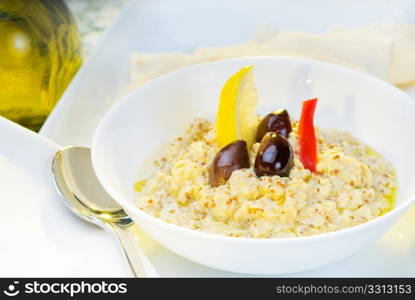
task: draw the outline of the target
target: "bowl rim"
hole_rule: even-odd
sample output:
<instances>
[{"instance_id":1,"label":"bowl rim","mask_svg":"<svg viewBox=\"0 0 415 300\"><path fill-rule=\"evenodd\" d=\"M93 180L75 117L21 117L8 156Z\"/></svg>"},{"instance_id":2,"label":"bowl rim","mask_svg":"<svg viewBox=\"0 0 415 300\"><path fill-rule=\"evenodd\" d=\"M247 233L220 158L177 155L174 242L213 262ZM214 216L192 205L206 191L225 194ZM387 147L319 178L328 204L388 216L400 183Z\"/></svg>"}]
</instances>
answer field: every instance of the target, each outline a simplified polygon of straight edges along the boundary
<instances>
[{"instance_id":1,"label":"bowl rim","mask_svg":"<svg viewBox=\"0 0 415 300\"><path fill-rule=\"evenodd\" d=\"M134 88L120 98L105 114L100 121L95 131L92 142L91 153L91 157L94 170L100 183L111 196L124 208L128 211L133 211L142 218L166 230L172 230L188 236L192 236L198 238L210 239L226 243L249 244L256 243L268 245L281 244L287 245L294 244L312 243L322 240L329 240L339 238L343 236L360 232L392 219L410 208L415 202L415 193L409 197L403 204L382 215L363 223L353 226L330 232L307 236L280 238L258 238L234 237L195 230L171 223L166 222L162 219L153 216L141 210L113 188L111 184L107 184L105 178L99 170L99 164L97 160L97 144L107 121L110 117L114 113L133 99L136 91L145 88L151 88L152 85L158 85L162 80L167 80L180 74L206 68L213 65L220 65L235 62L254 64L252 61L264 61L271 60L279 62L302 63L308 63L323 67L331 71L340 72L345 72L360 78L365 81L371 81L396 94L400 99L413 107L413 111L415 116L415 100L403 91L386 81L367 73L346 66L319 60L307 58L291 56L244 56L246 57L233 58L203 63L173 71L158 77L140 86ZM399 189L399 178L398 180L398 191Z\"/></svg>"}]
</instances>

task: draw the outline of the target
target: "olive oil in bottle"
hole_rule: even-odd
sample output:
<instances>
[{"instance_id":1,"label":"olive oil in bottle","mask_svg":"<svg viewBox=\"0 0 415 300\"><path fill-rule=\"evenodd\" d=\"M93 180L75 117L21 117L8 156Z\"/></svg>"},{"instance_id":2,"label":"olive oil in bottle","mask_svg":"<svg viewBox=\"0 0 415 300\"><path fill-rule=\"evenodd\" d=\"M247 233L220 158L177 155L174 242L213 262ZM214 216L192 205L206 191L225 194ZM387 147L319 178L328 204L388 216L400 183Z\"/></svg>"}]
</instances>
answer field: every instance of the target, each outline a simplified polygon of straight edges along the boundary
<instances>
[{"instance_id":1,"label":"olive oil in bottle","mask_svg":"<svg viewBox=\"0 0 415 300\"><path fill-rule=\"evenodd\" d=\"M34 130L38 130L62 94L81 64L82 60L79 33L74 19L63 0L0 0L0 115Z\"/></svg>"}]
</instances>

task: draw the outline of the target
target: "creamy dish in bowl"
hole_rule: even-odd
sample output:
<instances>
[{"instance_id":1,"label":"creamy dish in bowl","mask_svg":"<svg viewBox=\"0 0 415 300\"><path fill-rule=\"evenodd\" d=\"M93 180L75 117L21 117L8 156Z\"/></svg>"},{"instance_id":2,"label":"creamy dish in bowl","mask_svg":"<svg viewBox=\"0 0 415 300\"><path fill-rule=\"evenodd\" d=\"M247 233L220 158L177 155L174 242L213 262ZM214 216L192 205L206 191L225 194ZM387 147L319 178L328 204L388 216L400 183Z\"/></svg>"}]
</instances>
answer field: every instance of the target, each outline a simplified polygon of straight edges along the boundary
<instances>
[{"instance_id":1,"label":"creamy dish in bowl","mask_svg":"<svg viewBox=\"0 0 415 300\"><path fill-rule=\"evenodd\" d=\"M392 209L396 186L396 175L392 165L366 145L355 138L348 132L336 130L319 129L317 133L319 158L316 174L304 167L299 158L298 133L298 122L293 123L293 129L288 138L293 150L293 166L288 176L257 176L254 167L242 168L233 172L226 183L217 187L212 187L209 182L209 171L215 156L220 149L215 139L214 125L207 120L197 119L188 126L184 135L174 140L168 147L160 159L156 161L157 171L145 184L137 199L137 204L140 209L166 221L192 229L238 237L267 238L280 238L306 236L339 230L369 221ZM248 153L249 165L254 166L261 143L255 143ZM230 156L237 156L231 148Z\"/></svg>"},{"instance_id":2,"label":"creamy dish in bowl","mask_svg":"<svg viewBox=\"0 0 415 300\"><path fill-rule=\"evenodd\" d=\"M92 147L92 162L99 180L114 199L121 204L142 230L165 247L192 261L223 270L254 274L279 274L307 270L344 258L377 239L393 225L415 200L414 152L415 104L410 97L398 89L374 77L340 66L306 59L260 57L220 61L186 69L158 78L133 91L112 108L97 127ZM276 132L268 132L265 120L286 120L281 123L287 125L287 114L291 131L278 126ZM255 81L243 76L234 77L233 72L250 65L254 65ZM224 93L224 82L234 92ZM281 149L282 156L276 155L274 148ZM156 159L158 166L149 166ZM319 100L306 100L316 96Z\"/></svg>"}]
</instances>

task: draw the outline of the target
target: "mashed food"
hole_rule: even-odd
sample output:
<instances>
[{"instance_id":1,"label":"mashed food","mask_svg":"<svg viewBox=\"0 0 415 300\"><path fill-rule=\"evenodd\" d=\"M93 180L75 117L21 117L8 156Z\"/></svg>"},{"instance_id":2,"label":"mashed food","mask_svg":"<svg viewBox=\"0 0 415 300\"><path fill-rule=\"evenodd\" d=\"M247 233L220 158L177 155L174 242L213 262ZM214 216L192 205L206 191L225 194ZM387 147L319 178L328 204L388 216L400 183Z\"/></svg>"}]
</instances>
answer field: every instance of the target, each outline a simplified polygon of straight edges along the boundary
<instances>
[{"instance_id":1,"label":"mashed food","mask_svg":"<svg viewBox=\"0 0 415 300\"><path fill-rule=\"evenodd\" d=\"M393 167L381 156L347 132L333 129L316 129L318 152L317 172L313 173L303 167L298 155L298 122L293 122L293 127L288 139L294 152L294 164L288 177L270 176L257 177L252 168L242 169L234 171L226 184L213 188L209 183L209 167L220 147L216 142L214 125L208 121L197 118L186 130L185 134L171 143L160 159L155 162L157 171L144 185L137 195L137 205L143 211L170 223L196 230L229 236L253 238L282 238L307 236L336 231L366 222L392 209L396 187L396 175ZM253 166L259 144L255 143L249 151L250 161Z\"/></svg>"}]
</instances>

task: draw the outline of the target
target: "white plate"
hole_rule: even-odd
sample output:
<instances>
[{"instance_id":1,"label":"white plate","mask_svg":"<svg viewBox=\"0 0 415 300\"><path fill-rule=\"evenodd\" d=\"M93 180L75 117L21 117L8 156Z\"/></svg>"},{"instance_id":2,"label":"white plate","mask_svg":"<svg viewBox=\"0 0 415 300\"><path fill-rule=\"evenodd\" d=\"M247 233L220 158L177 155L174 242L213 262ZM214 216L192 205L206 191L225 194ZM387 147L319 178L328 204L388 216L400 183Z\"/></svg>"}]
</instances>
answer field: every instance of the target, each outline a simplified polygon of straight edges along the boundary
<instances>
[{"instance_id":1,"label":"white plate","mask_svg":"<svg viewBox=\"0 0 415 300\"><path fill-rule=\"evenodd\" d=\"M334 25L342 25L348 27L361 25L370 22L394 21L406 23L413 22L415 14L415 4L412 0L393 1L373 0L364 2L359 0L339 1L313 1L299 0L295 1L267 0L256 1L244 0L213 1L177 0L173 2L155 0L151 1L131 1L115 23L108 31L89 60L81 69L40 133L62 145L75 144L89 146L96 126L103 115L115 101L115 97L121 93L128 85L129 54L133 51L142 51L153 52L178 50L189 51L198 46L232 44L242 42L253 34L258 25L272 25L279 29L296 29L315 32L323 31ZM415 208L406 217L380 240L347 260L310 272L292 275L295 276L415 276L415 233L412 229L415 223ZM235 275L206 268L184 260L143 236L145 250L162 276L224 276ZM108 254L108 273L114 265L122 262L116 253ZM90 227L81 224L73 225L73 236L80 235ZM113 246L109 242L105 245L89 246L100 254ZM100 266L90 263L91 272L104 269Z\"/></svg>"},{"instance_id":2,"label":"white plate","mask_svg":"<svg viewBox=\"0 0 415 300\"><path fill-rule=\"evenodd\" d=\"M130 276L128 267L124 262L118 248L110 236L96 226L90 225L76 217L65 207L55 189L51 172L52 157L59 147L43 138L13 123L0 118L0 135L2 139L0 150L0 194L2 213L0 220L0 277L28 277L32 276L49 277L61 276L80 277L107 277ZM415 232L412 230L414 211L389 233L374 245L344 262L321 269L312 273L294 274L298 276L414 276L414 250ZM187 261L171 253L146 237L141 237L145 251L163 276L231 276L236 274L219 272Z\"/></svg>"},{"instance_id":3,"label":"white plate","mask_svg":"<svg viewBox=\"0 0 415 300\"><path fill-rule=\"evenodd\" d=\"M91 276L95 277L106 276L129 276L128 267L123 261L118 248L110 236L95 226L83 222L70 212L59 198L54 185L51 170L52 157L59 147L42 137L7 120L0 118L0 135L2 139L0 150L0 189L1 197L0 240L0 277L22 277L39 276L43 277L62 276Z\"/></svg>"}]
</instances>

